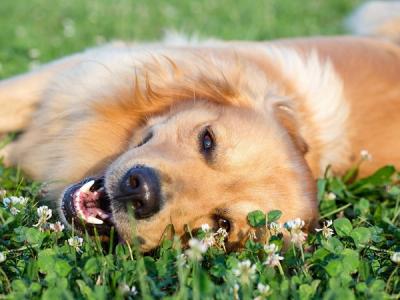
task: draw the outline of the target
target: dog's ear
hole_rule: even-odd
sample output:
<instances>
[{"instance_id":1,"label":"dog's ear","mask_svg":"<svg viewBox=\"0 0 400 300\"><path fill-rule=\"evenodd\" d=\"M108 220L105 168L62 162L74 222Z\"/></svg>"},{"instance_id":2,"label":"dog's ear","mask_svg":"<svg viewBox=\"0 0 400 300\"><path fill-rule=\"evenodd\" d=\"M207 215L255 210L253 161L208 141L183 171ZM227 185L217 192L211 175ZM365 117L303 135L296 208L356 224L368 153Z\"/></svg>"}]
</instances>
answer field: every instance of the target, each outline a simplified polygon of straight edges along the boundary
<instances>
[{"instance_id":1,"label":"dog's ear","mask_svg":"<svg viewBox=\"0 0 400 300\"><path fill-rule=\"evenodd\" d=\"M37 70L5 80L0 81L0 133L22 130L27 126L38 103L42 99L44 91L48 88L49 82L59 73L81 61L80 55L76 55L42 66Z\"/></svg>"},{"instance_id":2,"label":"dog's ear","mask_svg":"<svg viewBox=\"0 0 400 300\"><path fill-rule=\"evenodd\" d=\"M304 139L301 135L299 129L300 127L293 108L283 103L277 103L274 107L274 112L277 119L280 125L284 127L294 143L304 156L308 151L308 146Z\"/></svg>"}]
</instances>

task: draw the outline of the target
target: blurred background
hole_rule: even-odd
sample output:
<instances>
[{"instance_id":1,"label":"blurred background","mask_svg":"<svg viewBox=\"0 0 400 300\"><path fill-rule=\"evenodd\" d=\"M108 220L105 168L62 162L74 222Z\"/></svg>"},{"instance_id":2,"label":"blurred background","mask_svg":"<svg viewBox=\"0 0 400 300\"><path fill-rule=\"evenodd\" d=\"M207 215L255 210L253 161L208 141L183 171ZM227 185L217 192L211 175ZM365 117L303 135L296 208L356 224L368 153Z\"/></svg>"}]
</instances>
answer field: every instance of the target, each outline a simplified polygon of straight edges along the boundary
<instances>
[{"instance_id":1,"label":"blurred background","mask_svg":"<svg viewBox=\"0 0 400 300\"><path fill-rule=\"evenodd\" d=\"M138 41L161 39L166 30L175 30L200 37L212 37L224 39L261 40L284 37L341 34L346 33L342 22L352 9L363 1L359 0L250 0L246 1L224 0L101 0L0 0L0 78L4 78L36 67L42 63L92 46L114 40Z\"/></svg>"}]
</instances>

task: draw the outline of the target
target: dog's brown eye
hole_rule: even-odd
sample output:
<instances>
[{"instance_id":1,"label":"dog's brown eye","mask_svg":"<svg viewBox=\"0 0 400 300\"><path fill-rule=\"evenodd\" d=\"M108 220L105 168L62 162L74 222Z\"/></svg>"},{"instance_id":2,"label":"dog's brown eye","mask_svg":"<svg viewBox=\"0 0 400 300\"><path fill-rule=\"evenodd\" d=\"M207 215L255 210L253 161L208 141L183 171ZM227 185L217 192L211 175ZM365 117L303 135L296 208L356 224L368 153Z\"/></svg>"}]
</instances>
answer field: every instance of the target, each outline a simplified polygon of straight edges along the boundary
<instances>
[{"instance_id":1,"label":"dog's brown eye","mask_svg":"<svg viewBox=\"0 0 400 300\"><path fill-rule=\"evenodd\" d=\"M200 140L201 152L207 155L209 155L215 147L215 144L213 135L210 129L208 127L201 133L200 138Z\"/></svg>"},{"instance_id":2,"label":"dog's brown eye","mask_svg":"<svg viewBox=\"0 0 400 300\"><path fill-rule=\"evenodd\" d=\"M144 138L136 147L139 147L147 143L153 136L153 132L149 132Z\"/></svg>"},{"instance_id":3,"label":"dog's brown eye","mask_svg":"<svg viewBox=\"0 0 400 300\"><path fill-rule=\"evenodd\" d=\"M231 225L229 220L222 218L218 218L217 223L218 228L220 228L225 229L228 234L231 228Z\"/></svg>"}]
</instances>

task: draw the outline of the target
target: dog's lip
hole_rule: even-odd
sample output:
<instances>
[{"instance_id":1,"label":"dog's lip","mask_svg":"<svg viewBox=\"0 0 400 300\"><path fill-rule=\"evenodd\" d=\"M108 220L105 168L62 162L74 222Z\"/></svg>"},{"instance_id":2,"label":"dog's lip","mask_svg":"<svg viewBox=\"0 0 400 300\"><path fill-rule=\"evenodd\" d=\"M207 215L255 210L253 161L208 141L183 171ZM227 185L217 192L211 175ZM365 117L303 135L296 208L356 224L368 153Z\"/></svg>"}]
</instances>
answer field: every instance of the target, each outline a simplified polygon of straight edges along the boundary
<instances>
[{"instance_id":1,"label":"dog's lip","mask_svg":"<svg viewBox=\"0 0 400 300\"><path fill-rule=\"evenodd\" d=\"M66 189L62 197L61 209L67 222L73 224L74 228L83 232L86 230L90 234L95 234L95 230L100 235L109 236L111 229L114 225L110 207L110 199L106 193L104 187L104 177L91 177L72 185Z\"/></svg>"}]
</instances>

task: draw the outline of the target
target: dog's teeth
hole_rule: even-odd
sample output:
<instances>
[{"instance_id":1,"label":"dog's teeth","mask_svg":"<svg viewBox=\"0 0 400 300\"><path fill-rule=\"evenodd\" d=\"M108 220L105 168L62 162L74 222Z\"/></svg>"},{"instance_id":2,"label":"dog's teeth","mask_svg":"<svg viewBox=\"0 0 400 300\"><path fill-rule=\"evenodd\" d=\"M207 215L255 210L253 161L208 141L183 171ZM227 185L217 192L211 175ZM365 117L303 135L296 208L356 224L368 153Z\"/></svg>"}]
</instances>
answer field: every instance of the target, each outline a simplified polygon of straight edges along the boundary
<instances>
[{"instance_id":1,"label":"dog's teeth","mask_svg":"<svg viewBox=\"0 0 400 300\"><path fill-rule=\"evenodd\" d=\"M96 210L97 215L103 219L109 218L109 214L105 213L103 210L99 209Z\"/></svg>"},{"instance_id":2,"label":"dog's teeth","mask_svg":"<svg viewBox=\"0 0 400 300\"><path fill-rule=\"evenodd\" d=\"M95 182L96 181L92 180L88 182L83 185L79 190L81 192L83 192L88 193Z\"/></svg>"},{"instance_id":3,"label":"dog's teeth","mask_svg":"<svg viewBox=\"0 0 400 300\"><path fill-rule=\"evenodd\" d=\"M97 225L103 224L103 221L95 217L91 216L90 216L89 217L88 216L86 220L88 223L95 224L99 224Z\"/></svg>"}]
</instances>

